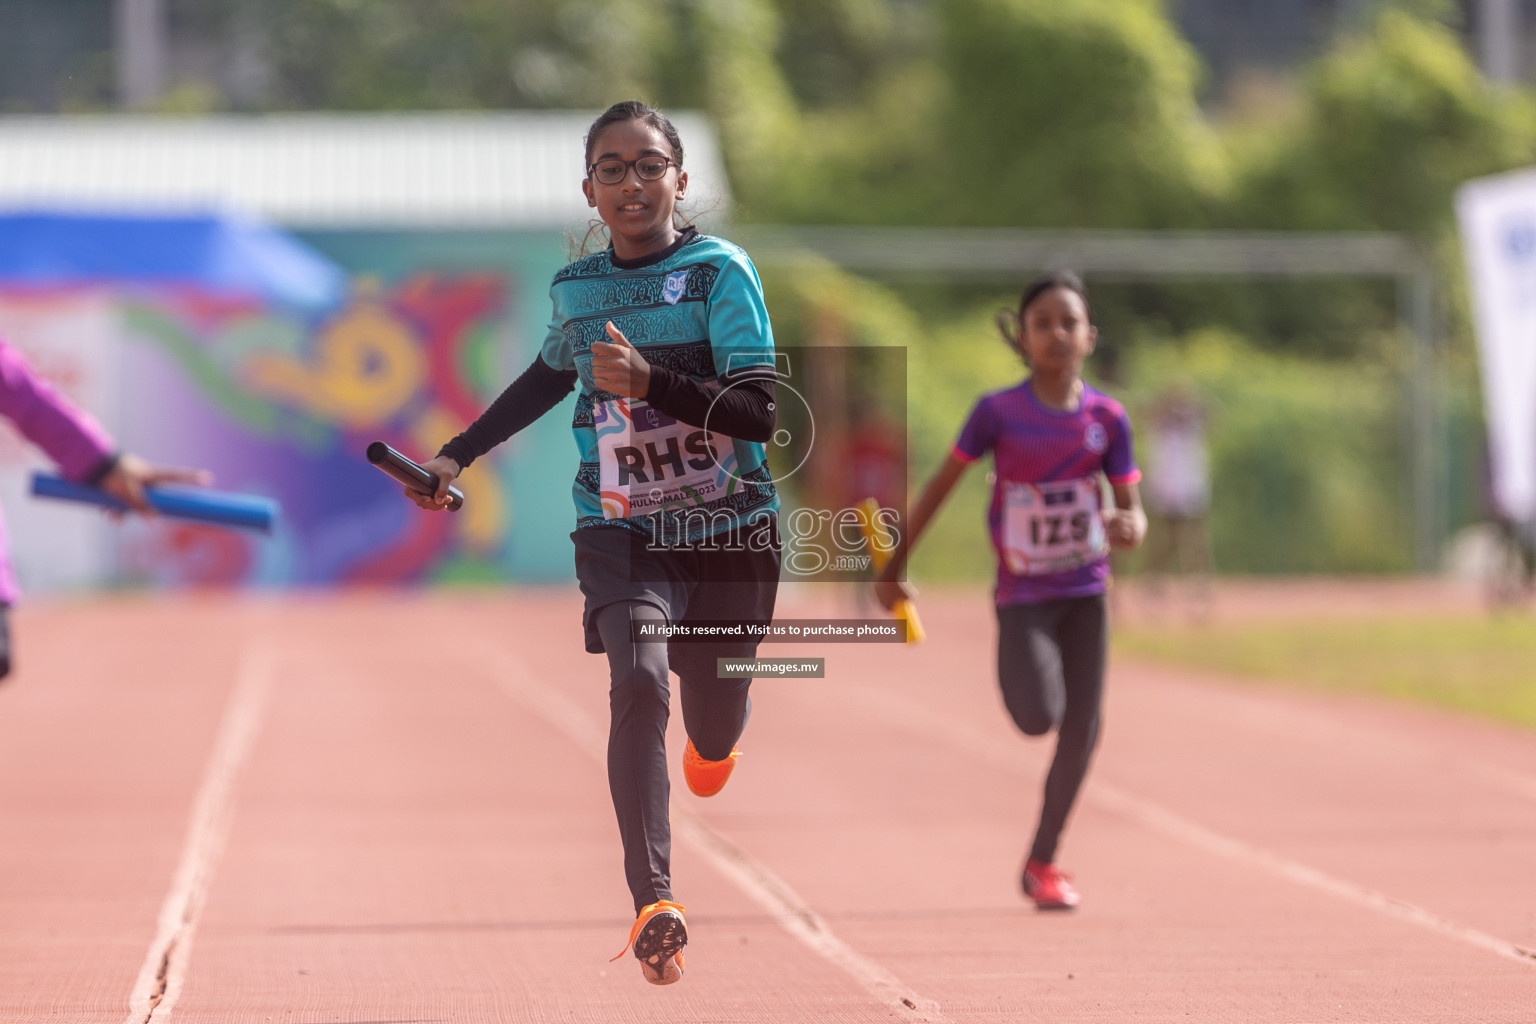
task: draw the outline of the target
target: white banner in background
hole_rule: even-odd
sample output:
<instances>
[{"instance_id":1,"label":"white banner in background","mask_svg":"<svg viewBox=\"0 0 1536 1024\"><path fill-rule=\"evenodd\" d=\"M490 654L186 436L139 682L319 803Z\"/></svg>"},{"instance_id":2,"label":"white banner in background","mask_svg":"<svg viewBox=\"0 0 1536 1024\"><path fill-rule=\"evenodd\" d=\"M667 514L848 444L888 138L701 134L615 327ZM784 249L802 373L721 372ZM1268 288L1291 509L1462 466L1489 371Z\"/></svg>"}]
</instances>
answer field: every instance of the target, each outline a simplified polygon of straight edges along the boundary
<instances>
[{"instance_id":1,"label":"white banner in background","mask_svg":"<svg viewBox=\"0 0 1536 1024\"><path fill-rule=\"evenodd\" d=\"M1521 522L1536 520L1536 168L1474 180L1459 188L1456 205L1469 277L1488 426L1492 496L1500 511Z\"/></svg>"}]
</instances>

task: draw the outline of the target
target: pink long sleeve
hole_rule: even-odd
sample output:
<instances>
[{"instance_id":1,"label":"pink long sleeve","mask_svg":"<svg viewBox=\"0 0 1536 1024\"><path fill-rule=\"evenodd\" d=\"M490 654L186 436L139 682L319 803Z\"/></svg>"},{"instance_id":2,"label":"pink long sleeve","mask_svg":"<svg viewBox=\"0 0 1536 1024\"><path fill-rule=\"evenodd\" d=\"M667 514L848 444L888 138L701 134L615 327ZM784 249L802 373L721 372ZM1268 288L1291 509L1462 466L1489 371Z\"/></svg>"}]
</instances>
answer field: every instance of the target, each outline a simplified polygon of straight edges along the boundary
<instances>
[{"instance_id":1,"label":"pink long sleeve","mask_svg":"<svg viewBox=\"0 0 1536 1024\"><path fill-rule=\"evenodd\" d=\"M80 480L100 465L115 450L112 438L95 419L69 402L48 382L33 372L19 352L0 339L0 414L9 419L25 437L45 452L69 479Z\"/></svg>"},{"instance_id":2,"label":"pink long sleeve","mask_svg":"<svg viewBox=\"0 0 1536 1024\"><path fill-rule=\"evenodd\" d=\"M0 414L12 421L25 437L44 451L68 478L81 480L103 465L114 450L113 440L95 419L66 400L51 384L34 373L19 352L0 339ZM0 520L0 604L8 605L17 602L19 591L10 561L4 523Z\"/></svg>"}]
</instances>

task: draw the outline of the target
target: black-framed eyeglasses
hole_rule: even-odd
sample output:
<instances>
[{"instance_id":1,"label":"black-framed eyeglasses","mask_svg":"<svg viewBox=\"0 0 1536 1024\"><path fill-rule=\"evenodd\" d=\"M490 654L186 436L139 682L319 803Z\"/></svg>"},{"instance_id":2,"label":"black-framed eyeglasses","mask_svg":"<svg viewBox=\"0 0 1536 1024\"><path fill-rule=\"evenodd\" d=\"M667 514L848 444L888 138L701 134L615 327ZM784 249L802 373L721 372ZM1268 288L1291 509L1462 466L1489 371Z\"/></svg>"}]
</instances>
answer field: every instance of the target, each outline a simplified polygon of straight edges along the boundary
<instances>
[{"instance_id":1,"label":"black-framed eyeglasses","mask_svg":"<svg viewBox=\"0 0 1536 1024\"><path fill-rule=\"evenodd\" d=\"M641 180L651 181L663 178L669 167L675 164L669 157L653 154L649 154L628 162L617 158L610 158L597 161L588 168L588 173L600 183L606 185L616 185L626 179L629 167L633 167Z\"/></svg>"}]
</instances>

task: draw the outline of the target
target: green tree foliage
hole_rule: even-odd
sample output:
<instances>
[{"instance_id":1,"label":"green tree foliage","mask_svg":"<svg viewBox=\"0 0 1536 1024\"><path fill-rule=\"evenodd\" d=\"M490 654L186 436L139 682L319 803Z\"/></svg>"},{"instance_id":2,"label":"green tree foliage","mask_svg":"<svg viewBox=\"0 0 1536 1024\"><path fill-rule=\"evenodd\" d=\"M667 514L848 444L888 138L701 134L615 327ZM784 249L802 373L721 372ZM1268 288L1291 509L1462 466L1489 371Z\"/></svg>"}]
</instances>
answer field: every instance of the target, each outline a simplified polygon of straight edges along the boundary
<instances>
[{"instance_id":1,"label":"green tree foliage","mask_svg":"<svg viewBox=\"0 0 1536 1024\"><path fill-rule=\"evenodd\" d=\"M943 29L941 60L947 89L935 142L948 158L935 209L939 222L1067 227L1188 227L1202 224L1222 176L1210 133L1196 106L1197 60L1154 0L939 0Z\"/></svg>"},{"instance_id":2,"label":"green tree foliage","mask_svg":"<svg viewBox=\"0 0 1536 1024\"><path fill-rule=\"evenodd\" d=\"M800 131L799 110L775 58L780 26L778 14L770 0L730 0L726 2L682 5L680 12L697 44L696 57L701 74L701 94L695 97L698 106L713 116L718 126L732 180L750 206L784 185L796 171L794 160Z\"/></svg>"},{"instance_id":3,"label":"green tree foliage","mask_svg":"<svg viewBox=\"0 0 1536 1024\"><path fill-rule=\"evenodd\" d=\"M436 0L427 4L394 0L168 0L173 31L220 55L226 64L246 60L260 81L242 86L237 75L222 73L229 106L255 109L416 110L502 108L599 107L647 88L668 42L648 5L636 0L559 0L549 3L509 3L504 0Z\"/></svg>"},{"instance_id":4,"label":"green tree foliage","mask_svg":"<svg viewBox=\"0 0 1536 1024\"><path fill-rule=\"evenodd\" d=\"M1454 33L1445 26L1389 10L1373 21L1369 32L1348 40L1319 63L1307 78L1301 115L1292 122L1249 131L1237 158L1240 168L1234 219L1246 226L1290 230L1369 229L1403 231L1429 237L1449 226L1454 188L1468 178L1521 166L1531 160L1536 129L1528 96L1496 87L1482 78Z\"/></svg>"},{"instance_id":5,"label":"green tree foliage","mask_svg":"<svg viewBox=\"0 0 1536 1024\"><path fill-rule=\"evenodd\" d=\"M1386 230L1414 235L1435 258L1454 311L1459 301L1462 272L1453 232L1453 192L1466 179L1528 164L1535 154L1536 126L1529 92L1494 86L1480 75L1457 35L1440 21L1390 9L1378 13L1312 66L1301 85L1297 107L1283 116L1232 126L1227 132L1234 184L1224 226L1273 230ZM1365 355L1358 340L1391 323L1394 315L1392 290L1381 283L1340 279L1230 293L1224 313L1198 303L1181 304L1198 318L1181 323L1182 328L1222 323L1269 347L1341 360ZM1459 318L1453 348L1469 348L1464 318Z\"/></svg>"},{"instance_id":6,"label":"green tree foliage","mask_svg":"<svg viewBox=\"0 0 1536 1024\"><path fill-rule=\"evenodd\" d=\"M1142 345L1132 356L1128 376L1137 383L1122 394L1134 422L1144 422L1156 398L1172 383L1192 386L1207 407L1213 499L1209 523L1218 567L1228 573L1405 571L1411 568L1412 509L1409 503L1403 380L1389 344L1377 360L1331 364L1260 351L1240 337L1210 330L1175 343Z\"/></svg>"},{"instance_id":7,"label":"green tree foliage","mask_svg":"<svg viewBox=\"0 0 1536 1024\"><path fill-rule=\"evenodd\" d=\"M1224 169L1216 143L1195 102L1196 60L1153 0L1087 0L1069 5L1042 0L934 0L928 4L906 3L843 0L811 14L803 0L781 0L781 7L801 13L779 53L786 83L802 105L799 134L782 151L786 159L769 193L747 197L754 215L784 221L1098 227L1194 226L1204 222L1222 188Z\"/></svg>"}]
</instances>

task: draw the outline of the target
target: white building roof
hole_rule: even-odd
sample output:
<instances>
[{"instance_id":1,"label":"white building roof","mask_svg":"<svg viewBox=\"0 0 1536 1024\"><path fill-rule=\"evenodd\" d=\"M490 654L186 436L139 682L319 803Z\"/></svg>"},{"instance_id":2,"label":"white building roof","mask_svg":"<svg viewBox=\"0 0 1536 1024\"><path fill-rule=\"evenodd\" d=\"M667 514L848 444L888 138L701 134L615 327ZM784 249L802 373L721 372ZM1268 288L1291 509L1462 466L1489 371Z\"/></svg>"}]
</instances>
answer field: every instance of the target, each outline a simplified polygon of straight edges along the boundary
<instances>
[{"instance_id":1,"label":"white building roof","mask_svg":"<svg viewBox=\"0 0 1536 1024\"><path fill-rule=\"evenodd\" d=\"M291 227L405 227L539 228L583 225L593 216L581 193L583 139L595 112L465 112L188 117L154 116L0 117L0 206L132 211L239 208ZM701 115L669 113L683 138L690 196L682 212L725 213L730 196L713 128Z\"/></svg>"}]
</instances>

